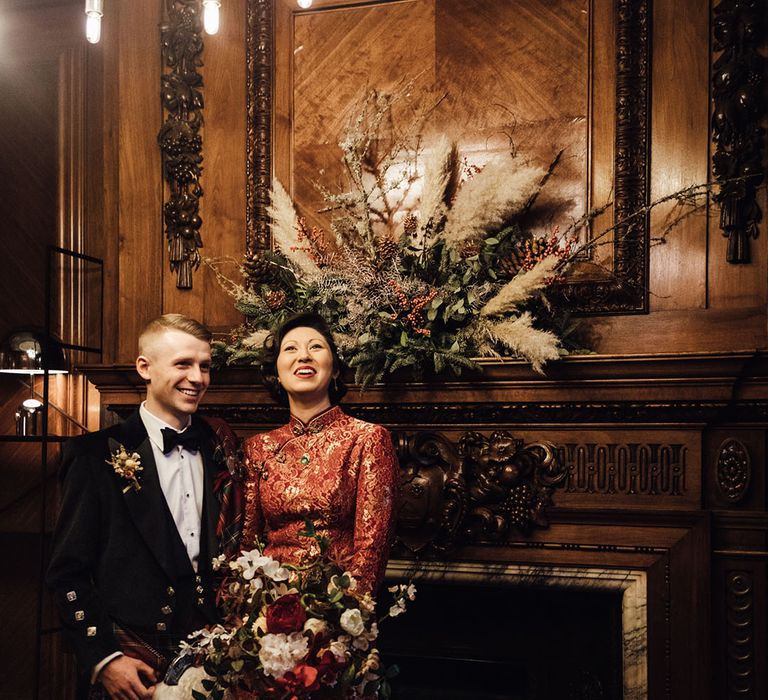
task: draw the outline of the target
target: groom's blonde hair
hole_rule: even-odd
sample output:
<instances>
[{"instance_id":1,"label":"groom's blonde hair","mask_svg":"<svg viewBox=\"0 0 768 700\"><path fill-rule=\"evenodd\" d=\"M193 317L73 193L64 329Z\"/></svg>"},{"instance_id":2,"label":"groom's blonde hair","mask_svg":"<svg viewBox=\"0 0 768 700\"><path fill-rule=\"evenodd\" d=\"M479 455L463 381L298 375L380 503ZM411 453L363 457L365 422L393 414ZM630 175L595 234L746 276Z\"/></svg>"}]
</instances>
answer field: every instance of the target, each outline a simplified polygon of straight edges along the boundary
<instances>
[{"instance_id":1,"label":"groom's blonde hair","mask_svg":"<svg viewBox=\"0 0 768 700\"><path fill-rule=\"evenodd\" d=\"M149 322L141 332L138 342L138 350L140 355L144 355L153 338L167 331L174 330L186 333L206 343L210 343L212 339L212 333L206 326L196 320L181 314L169 313L161 316Z\"/></svg>"}]
</instances>

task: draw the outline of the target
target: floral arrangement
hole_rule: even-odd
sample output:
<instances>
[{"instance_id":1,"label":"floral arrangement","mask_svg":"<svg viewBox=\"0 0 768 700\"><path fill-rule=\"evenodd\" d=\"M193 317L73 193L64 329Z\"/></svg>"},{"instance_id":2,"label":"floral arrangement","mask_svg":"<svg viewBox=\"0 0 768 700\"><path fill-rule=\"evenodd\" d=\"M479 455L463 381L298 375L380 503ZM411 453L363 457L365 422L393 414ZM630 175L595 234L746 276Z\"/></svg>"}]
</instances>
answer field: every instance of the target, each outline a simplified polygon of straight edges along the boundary
<instances>
[{"instance_id":1,"label":"floral arrangement","mask_svg":"<svg viewBox=\"0 0 768 700\"><path fill-rule=\"evenodd\" d=\"M133 489L138 492L141 488L138 475L143 469L139 453L133 452L131 453L121 444L110 438L109 443L111 458L105 461L110 464L117 475L129 482L123 489L123 493L127 493L129 490Z\"/></svg>"},{"instance_id":2,"label":"floral arrangement","mask_svg":"<svg viewBox=\"0 0 768 700\"><path fill-rule=\"evenodd\" d=\"M223 623L190 634L191 643L183 645L185 653L193 655L209 676L200 682L207 694L196 690L191 693L195 700L221 700L229 689L237 689L261 700L346 699L373 700L390 696L389 680L396 672L396 668L385 669L374 645L381 620L405 612L406 601L415 599L414 585L399 584L389 589L395 596L389 612L379 619L375 614L375 602L369 593L359 591L354 577L327 557L328 541L316 533L310 522L305 529L301 534L318 540L319 554L301 566L284 565L264 554L261 546L228 561L223 554L214 560L214 568L221 573L220 604L224 612Z\"/></svg>"},{"instance_id":3,"label":"floral arrangement","mask_svg":"<svg viewBox=\"0 0 768 700\"><path fill-rule=\"evenodd\" d=\"M525 218L558 161L556 157L549 169L532 166L511 151L480 167L470 166L454 144L443 137L427 153L421 144L419 123L398 133L389 114L397 96L371 92L340 146L349 188L337 194L318 184L331 220L329 232L307 224L280 182L274 180L269 211L274 250L250 253L241 264L242 283L226 278L216 261L209 262L247 320L227 341L214 343L214 359L221 364L257 363L267 330L291 313L308 310L322 314L333 328L342 356L356 370L355 381L366 386L403 367L417 374L478 367L472 358L503 355L526 359L536 371L565 352L562 340L567 321L546 303L546 288L560 279L577 249L573 225L564 233L531 231Z\"/></svg>"}]
</instances>

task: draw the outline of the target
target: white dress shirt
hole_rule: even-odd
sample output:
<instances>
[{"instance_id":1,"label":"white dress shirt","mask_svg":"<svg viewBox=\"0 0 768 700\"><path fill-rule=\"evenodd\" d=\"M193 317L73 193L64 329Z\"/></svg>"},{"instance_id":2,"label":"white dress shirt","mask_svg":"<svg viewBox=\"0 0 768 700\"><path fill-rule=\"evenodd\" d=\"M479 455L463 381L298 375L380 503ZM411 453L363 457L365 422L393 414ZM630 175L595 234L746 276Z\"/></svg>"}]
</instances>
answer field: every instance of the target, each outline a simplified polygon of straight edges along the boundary
<instances>
[{"instance_id":1,"label":"white dress shirt","mask_svg":"<svg viewBox=\"0 0 768 700\"><path fill-rule=\"evenodd\" d=\"M194 452L179 446L174 447L167 455L163 453L163 440L161 429L173 427L149 412L143 402L139 412L151 442L161 488L178 531L193 567L197 572L200 549L200 533L203 502L204 474L203 460L199 450ZM191 417L184 429L188 428L191 422Z\"/></svg>"},{"instance_id":2,"label":"white dress shirt","mask_svg":"<svg viewBox=\"0 0 768 700\"><path fill-rule=\"evenodd\" d=\"M161 419L153 415L142 402L139 411L140 417L147 431L151 443L161 488L170 511L193 568L197 572L200 549L200 535L202 515L204 480L204 469L202 457L199 450L194 452L176 445L167 455L163 453L163 439L161 429L166 428L176 429ZM91 683L95 683L102 669L112 660L124 654L116 652L102 659L92 670ZM191 423L191 417L184 429L188 428Z\"/></svg>"}]
</instances>

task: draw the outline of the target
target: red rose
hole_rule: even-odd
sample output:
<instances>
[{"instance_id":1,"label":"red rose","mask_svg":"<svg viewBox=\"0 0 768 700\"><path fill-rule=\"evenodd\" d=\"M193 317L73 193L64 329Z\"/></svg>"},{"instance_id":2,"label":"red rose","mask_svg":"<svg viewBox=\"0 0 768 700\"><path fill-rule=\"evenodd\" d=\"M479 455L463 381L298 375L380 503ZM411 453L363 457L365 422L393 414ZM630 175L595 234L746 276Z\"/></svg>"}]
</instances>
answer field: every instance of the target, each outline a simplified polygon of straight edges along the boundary
<instances>
[{"instance_id":1,"label":"red rose","mask_svg":"<svg viewBox=\"0 0 768 700\"><path fill-rule=\"evenodd\" d=\"M288 594L280 597L267 608L266 615L267 628L270 633L289 633L302 630L304 624L307 618L306 613L300 602L299 594Z\"/></svg>"}]
</instances>

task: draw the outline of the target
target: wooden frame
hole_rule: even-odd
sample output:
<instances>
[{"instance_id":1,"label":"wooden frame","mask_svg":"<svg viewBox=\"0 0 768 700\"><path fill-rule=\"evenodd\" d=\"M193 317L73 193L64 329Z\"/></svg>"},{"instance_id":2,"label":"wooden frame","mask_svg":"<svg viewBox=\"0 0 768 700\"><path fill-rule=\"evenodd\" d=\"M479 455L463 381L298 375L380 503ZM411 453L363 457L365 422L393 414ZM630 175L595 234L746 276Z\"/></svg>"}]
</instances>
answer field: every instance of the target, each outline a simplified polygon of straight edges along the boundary
<instances>
[{"instance_id":1,"label":"wooden frame","mask_svg":"<svg viewBox=\"0 0 768 700\"><path fill-rule=\"evenodd\" d=\"M649 198L649 88L650 64L649 43L650 21L648 0L593 0L590 4L593 30L590 40L590 65L613 61L610 84L596 83L594 73L591 81L592 99L604 103L607 94L613 93L614 121L606 131L612 132L612 183L614 232L608 272L600 274L581 274L573 281L560 287L556 294L572 311L583 314L611 314L648 313L649 219L646 208ZM247 33L246 244L248 251L270 247L267 210L271 180L274 169L274 91L277 0L247 0ZM594 155L594 144L590 144L589 158ZM605 46L610 36L613 46Z\"/></svg>"}]
</instances>

